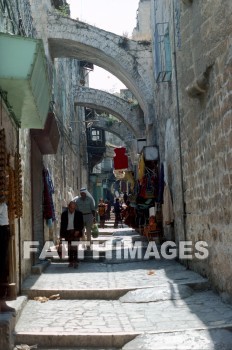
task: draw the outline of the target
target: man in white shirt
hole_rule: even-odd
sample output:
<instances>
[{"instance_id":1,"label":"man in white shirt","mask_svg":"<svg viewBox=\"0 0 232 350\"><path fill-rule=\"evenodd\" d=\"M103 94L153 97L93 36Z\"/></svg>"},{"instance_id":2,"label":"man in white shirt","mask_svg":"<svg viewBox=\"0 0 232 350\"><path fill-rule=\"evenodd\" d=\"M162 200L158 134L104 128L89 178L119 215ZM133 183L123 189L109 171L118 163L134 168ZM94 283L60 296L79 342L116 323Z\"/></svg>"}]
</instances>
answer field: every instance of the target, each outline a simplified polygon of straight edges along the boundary
<instances>
[{"instance_id":1,"label":"man in white shirt","mask_svg":"<svg viewBox=\"0 0 232 350\"><path fill-rule=\"evenodd\" d=\"M0 203L0 313L8 312L12 312L15 313L15 309L10 307L6 304L7 292L8 279L9 269L9 251L10 231L8 215L8 209L7 205L4 201L3 203Z\"/></svg>"},{"instance_id":2,"label":"man in white shirt","mask_svg":"<svg viewBox=\"0 0 232 350\"><path fill-rule=\"evenodd\" d=\"M69 267L72 267L77 268L78 264L77 252L77 248L76 246L72 247L71 241L79 241L82 236L83 224L83 216L81 212L77 210L76 209L76 203L73 201L71 201L68 206L67 210L64 211L61 215L60 238L61 239L65 239L63 240L68 241L69 255Z\"/></svg>"}]
</instances>

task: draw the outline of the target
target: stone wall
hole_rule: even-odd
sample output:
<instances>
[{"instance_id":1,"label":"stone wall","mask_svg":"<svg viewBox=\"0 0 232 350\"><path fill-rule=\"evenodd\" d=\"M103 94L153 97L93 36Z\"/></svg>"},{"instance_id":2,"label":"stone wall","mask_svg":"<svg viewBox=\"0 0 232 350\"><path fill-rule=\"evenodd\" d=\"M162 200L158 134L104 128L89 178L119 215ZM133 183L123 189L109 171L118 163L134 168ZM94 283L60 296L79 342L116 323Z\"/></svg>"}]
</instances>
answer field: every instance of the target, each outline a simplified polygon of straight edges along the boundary
<instances>
[{"instance_id":1,"label":"stone wall","mask_svg":"<svg viewBox=\"0 0 232 350\"><path fill-rule=\"evenodd\" d=\"M23 208L23 217L19 220L15 220L15 227L16 253L15 262L17 277L17 288L20 289L20 282L24 280L31 272L31 265L36 261L32 255L30 259L24 259L24 247L23 242L33 240L33 237L37 237L42 242L48 239L56 239L59 232L60 214L72 195L77 195L79 190L82 185L88 185L87 180L86 141L79 124L74 122L79 116L83 117L83 108L75 108L74 104L76 87L80 79L79 66L79 61L72 59L61 59L53 61L51 60L47 43L47 36L46 32L47 24L47 11L56 11L51 5L50 0L35 1L23 0L19 0L19 14L13 1L9 1L10 11L15 11L15 18L19 21L19 15L23 20L23 24L24 32L13 32L7 23L11 23L6 14L3 19L0 15L0 28L7 32L43 39L45 50L48 73L51 86L54 110L60 133L60 141L56 155L42 155L36 145L31 138L29 129L20 129L19 134L8 125L10 122L7 109L3 109L6 117L6 121L7 139L9 144L9 148L15 152L17 143L17 138L19 138L19 151L21 155L22 163L22 170L23 186L22 190ZM42 172L43 166L48 169L51 175L55 191L53 197L56 219L53 223L52 227L48 227L46 222L43 217L43 187ZM32 180L32 164L37 171L36 175ZM34 157L31 151L31 141L35 151ZM33 203L37 205L33 213ZM34 202L32 199L32 192L34 197ZM18 23L16 23L16 28L18 28Z\"/></svg>"},{"instance_id":2,"label":"stone wall","mask_svg":"<svg viewBox=\"0 0 232 350\"><path fill-rule=\"evenodd\" d=\"M21 256L19 256L19 268L21 275L21 280L23 280L26 276L30 274L31 270L32 261L29 259L25 259L24 245L24 241L32 241L32 216L31 183L31 162L30 164L31 148L30 135L29 130L19 129L19 152L21 156L23 184L22 198L23 206L23 215L20 221L20 227L18 233L18 239L20 247Z\"/></svg>"},{"instance_id":3,"label":"stone wall","mask_svg":"<svg viewBox=\"0 0 232 350\"><path fill-rule=\"evenodd\" d=\"M60 219L62 211L67 205L73 196L77 195L82 184L87 184L87 168L86 155L83 149L85 142L85 137L79 123L75 123L83 114L83 108L75 108L74 103L76 92L76 88L80 79L79 61L75 59L62 58L51 60L49 49L47 43L47 11L56 12L48 0L44 0L40 2L31 2L32 11L35 25L38 33L38 37L42 38L44 44L47 57L49 75L52 86L53 93L54 111L58 125L60 134L60 140L56 155L51 155L43 156L43 166L49 170L54 187L54 192L53 197L56 219L50 228L44 219L44 240L53 239L55 243L59 235Z\"/></svg>"},{"instance_id":4,"label":"stone wall","mask_svg":"<svg viewBox=\"0 0 232 350\"><path fill-rule=\"evenodd\" d=\"M179 84L181 92L181 136L183 152L183 165L188 238L196 241L203 240L209 244L209 256L207 260L191 262L191 266L202 274L206 274L219 291L232 293L231 271L232 267L232 256L230 248L232 243L231 231L232 211L231 191L232 187L232 112L231 108L232 102L231 92L232 52L231 48L232 38L232 4L230 0L219 2L214 0L209 2L195 1L191 4L187 5L182 4L181 29L182 47L178 62L179 78Z\"/></svg>"},{"instance_id":5,"label":"stone wall","mask_svg":"<svg viewBox=\"0 0 232 350\"><path fill-rule=\"evenodd\" d=\"M207 242L209 254L208 258L204 260L194 259L188 261L188 265L193 269L208 277L216 289L221 292L232 293L231 272L232 267L231 242L231 223L232 215L231 192L232 184L231 167L232 111L231 84L232 56L231 43L232 23L231 19L232 9L232 4L229 0L222 3L217 1L204 2L196 0L192 2L173 1L172 4L168 1L153 0L151 4L152 27L155 31L156 23L168 22L172 56L172 77L170 81L157 83L155 89L155 120L153 124L153 134L159 146L160 158L165 167L165 177L170 187L173 200L175 220L174 224L175 240L186 239L192 241L193 245L197 241L202 240ZM153 53L156 47L153 41ZM177 86L175 80L175 74L177 74Z\"/></svg>"},{"instance_id":6,"label":"stone wall","mask_svg":"<svg viewBox=\"0 0 232 350\"><path fill-rule=\"evenodd\" d=\"M139 7L137 11L137 24L133 31L132 36L133 40L151 40L152 33L151 30L150 14L151 0L144 0L139 2Z\"/></svg>"},{"instance_id":7,"label":"stone wall","mask_svg":"<svg viewBox=\"0 0 232 350\"><path fill-rule=\"evenodd\" d=\"M168 0L153 0L151 3L151 26L153 31L152 35L153 51L153 76L155 81L154 98L154 118L152 127L153 133L153 137L149 144L157 144L159 149L160 163L164 163L164 171L165 181L168 185L170 190L173 202L174 218L174 225L170 226L164 226L164 234L167 239L175 237L176 242L185 239L184 219L184 215L182 196L181 169L180 154L179 134L178 91L176 86L175 69L175 37L176 18L173 22L173 4ZM160 27L164 24L166 27L163 29L169 28L171 68L172 72L170 79L164 79L164 81L160 81L156 78L156 74L155 70L157 58L157 38L155 34L157 23ZM165 54L161 51L159 55ZM162 40L161 36L158 40Z\"/></svg>"},{"instance_id":8,"label":"stone wall","mask_svg":"<svg viewBox=\"0 0 232 350\"><path fill-rule=\"evenodd\" d=\"M60 221L60 217L63 209L74 196L78 195L79 190L82 183L81 179L82 173L86 174L85 170L87 166L82 160L83 151L82 147L85 143L83 139L81 143L81 140L84 135L82 134L83 130L81 123L78 122L82 112L81 108L75 108L74 104L76 91L76 85L79 80L79 62L74 59L57 59L55 62L55 82L54 91L55 113L58 123L60 134L60 140L57 152L55 155L44 156L44 166L48 169L52 179L55 191L53 198L54 198L55 212L56 220L53 224L52 228L48 228L45 222L45 235L56 240L59 235Z\"/></svg>"}]
</instances>

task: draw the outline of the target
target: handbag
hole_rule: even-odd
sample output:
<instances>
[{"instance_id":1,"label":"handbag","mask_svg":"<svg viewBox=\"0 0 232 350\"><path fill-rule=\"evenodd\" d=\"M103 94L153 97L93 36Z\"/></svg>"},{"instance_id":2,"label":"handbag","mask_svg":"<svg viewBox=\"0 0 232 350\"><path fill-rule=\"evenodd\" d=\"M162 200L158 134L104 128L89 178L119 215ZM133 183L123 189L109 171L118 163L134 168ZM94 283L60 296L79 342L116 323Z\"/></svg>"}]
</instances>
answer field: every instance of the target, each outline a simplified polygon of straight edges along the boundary
<instances>
[{"instance_id":1,"label":"handbag","mask_svg":"<svg viewBox=\"0 0 232 350\"><path fill-rule=\"evenodd\" d=\"M99 234L98 225L97 224L93 224L91 230L91 234L93 238L97 238Z\"/></svg>"}]
</instances>

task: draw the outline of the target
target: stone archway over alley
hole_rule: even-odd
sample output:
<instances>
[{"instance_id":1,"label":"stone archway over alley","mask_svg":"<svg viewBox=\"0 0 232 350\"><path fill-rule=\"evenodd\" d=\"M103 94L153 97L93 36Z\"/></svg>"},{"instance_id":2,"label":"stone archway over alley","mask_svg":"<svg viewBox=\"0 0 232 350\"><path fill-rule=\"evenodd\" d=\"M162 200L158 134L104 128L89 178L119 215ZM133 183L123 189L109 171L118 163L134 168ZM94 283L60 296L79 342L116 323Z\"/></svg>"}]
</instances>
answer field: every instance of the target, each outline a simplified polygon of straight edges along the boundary
<instances>
[{"instance_id":1,"label":"stone archway over alley","mask_svg":"<svg viewBox=\"0 0 232 350\"><path fill-rule=\"evenodd\" d=\"M117 121L115 120L111 122L111 120L109 120L103 116L99 115L98 118L98 122L93 124L95 126L111 133L122 139L126 144L136 137L137 136L133 134L129 128L130 127L126 127L125 124L120 121Z\"/></svg>"},{"instance_id":2,"label":"stone archway over alley","mask_svg":"<svg viewBox=\"0 0 232 350\"><path fill-rule=\"evenodd\" d=\"M129 39L103 30L82 22L71 19L67 17L62 17L53 13L49 13L47 20L47 32L46 34L48 41L51 57L56 58L60 57L75 58L81 60L86 60L105 69L122 81L133 94L138 101L144 113L145 120L151 116L153 112L153 81L150 73L152 69L152 56L151 43L148 41L134 41Z\"/></svg>"},{"instance_id":3,"label":"stone archway over alley","mask_svg":"<svg viewBox=\"0 0 232 350\"><path fill-rule=\"evenodd\" d=\"M100 110L107 113L111 114L115 116L127 126L136 138L143 137L145 132L145 127L143 119L143 114L139 106L134 106L127 101L114 95L100 90L83 87L79 87L77 90L76 100L75 104L79 106L84 106Z\"/></svg>"}]
</instances>

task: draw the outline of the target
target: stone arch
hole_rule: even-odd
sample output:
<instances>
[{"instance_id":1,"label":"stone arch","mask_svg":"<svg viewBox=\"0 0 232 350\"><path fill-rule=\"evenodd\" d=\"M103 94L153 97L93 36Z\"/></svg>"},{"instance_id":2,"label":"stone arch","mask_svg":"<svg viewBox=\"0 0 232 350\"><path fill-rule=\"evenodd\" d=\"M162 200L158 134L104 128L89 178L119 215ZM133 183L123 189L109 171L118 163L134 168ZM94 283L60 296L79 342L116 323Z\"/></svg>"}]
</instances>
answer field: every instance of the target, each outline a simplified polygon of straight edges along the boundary
<instances>
[{"instance_id":1,"label":"stone arch","mask_svg":"<svg viewBox=\"0 0 232 350\"><path fill-rule=\"evenodd\" d=\"M109 132L117 136L121 139L126 143L127 143L136 138L136 135L127 127L125 127L125 124L120 121L113 121L112 123L107 120L107 118L103 117L100 114L98 117L98 122L94 122L93 126L97 128L99 128Z\"/></svg>"},{"instance_id":2,"label":"stone arch","mask_svg":"<svg viewBox=\"0 0 232 350\"><path fill-rule=\"evenodd\" d=\"M96 128L102 129L115 135L120 138L124 142L126 147L127 153L130 156L131 153L133 153L133 142L137 136L132 133L130 129L126 127L124 123L120 121L116 121L116 120L111 124L107 118L100 115L98 115L97 121L93 123L93 127ZM111 156L113 157L114 156L113 151L112 152ZM106 155L109 156L109 155L110 154Z\"/></svg>"},{"instance_id":3,"label":"stone arch","mask_svg":"<svg viewBox=\"0 0 232 350\"><path fill-rule=\"evenodd\" d=\"M151 43L146 41L135 41L106 31L82 22L58 15L54 13L48 13L47 35L50 53L52 58L64 57L71 58L75 58L79 60L85 60L97 65L110 72L122 81L134 95L138 101L144 113L145 119L150 117L153 109L153 79L151 74L152 68L152 54Z\"/></svg>"},{"instance_id":4,"label":"stone arch","mask_svg":"<svg viewBox=\"0 0 232 350\"><path fill-rule=\"evenodd\" d=\"M75 104L79 106L85 106L90 108L97 109L115 116L127 126L135 136L137 138L144 136L145 126L143 120L143 114L139 106L133 106L127 101L121 98L109 93L100 90L84 87L78 87L77 92Z\"/></svg>"}]
</instances>

